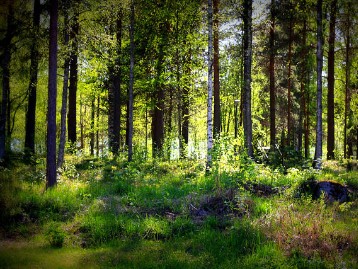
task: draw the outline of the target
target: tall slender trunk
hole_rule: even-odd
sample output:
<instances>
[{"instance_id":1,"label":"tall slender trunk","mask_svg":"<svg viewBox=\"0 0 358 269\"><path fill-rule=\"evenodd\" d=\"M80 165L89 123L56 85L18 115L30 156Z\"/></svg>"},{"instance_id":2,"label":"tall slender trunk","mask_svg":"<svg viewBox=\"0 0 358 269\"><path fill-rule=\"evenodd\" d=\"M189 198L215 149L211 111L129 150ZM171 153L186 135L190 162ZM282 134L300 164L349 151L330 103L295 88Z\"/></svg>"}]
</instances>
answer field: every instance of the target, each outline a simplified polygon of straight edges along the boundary
<instances>
[{"instance_id":1,"label":"tall slender trunk","mask_svg":"<svg viewBox=\"0 0 358 269\"><path fill-rule=\"evenodd\" d=\"M120 62L121 54L122 32L122 10L120 10L117 15L116 24L116 56L114 66L109 67L110 77L110 84L108 96L109 102L108 100L109 105L108 126L109 132L108 136L109 140L109 148L111 152L115 155L119 154L120 138L120 134L121 102L121 60Z\"/></svg>"},{"instance_id":2,"label":"tall slender trunk","mask_svg":"<svg viewBox=\"0 0 358 269\"><path fill-rule=\"evenodd\" d=\"M275 81L275 7L275 0L271 0L271 17L270 36L269 40L270 52L269 74L270 80L270 144L271 150L275 150L276 138L276 122L275 118L276 110L276 104Z\"/></svg>"},{"instance_id":3,"label":"tall slender trunk","mask_svg":"<svg viewBox=\"0 0 358 269\"><path fill-rule=\"evenodd\" d=\"M167 41L167 25L162 23L161 27L160 32L162 36L159 44L158 55L156 66L156 78L155 89L153 94L153 98L155 106L153 110L152 127L152 147L153 157L163 157L164 132L164 86L161 80L161 76L163 72L164 52L164 47Z\"/></svg>"},{"instance_id":4,"label":"tall slender trunk","mask_svg":"<svg viewBox=\"0 0 358 269\"><path fill-rule=\"evenodd\" d=\"M63 89L62 93L62 97L61 120L61 126L60 139L58 153L57 167L59 168L62 167L64 159L64 154L66 138L66 116L67 112L68 92L68 85L69 71L70 59L69 54L65 56L64 68ZM64 47L67 48L69 43L69 25L68 6L64 7Z\"/></svg>"},{"instance_id":5,"label":"tall slender trunk","mask_svg":"<svg viewBox=\"0 0 358 269\"><path fill-rule=\"evenodd\" d=\"M307 91L305 91L305 107L304 105L305 113L305 118L304 122L305 136L304 144L305 150L305 157L307 160L310 156L310 152L309 148L310 144L310 116L309 105L308 105L306 100L310 100L309 86L310 82L310 73L307 69L306 80L306 87Z\"/></svg>"},{"instance_id":6,"label":"tall slender trunk","mask_svg":"<svg viewBox=\"0 0 358 269\"><path fill-rule=\"evenodd\" d=\"M68 115L68 139L74 146L77 140L76 127L77 123L76 106L77 92L78 70L78 43L77 39L79 28L79 24L78 20L79 14L77 8L79 7L76 7L71 29L70 38L72 41L71 57L70 64L69 92Z\"/></svg>"},{"instance_id":7,"label":"tall slender trunk","mask_svg":"<svg viewBox=\"0 0 358 269\"><path fill-rule=\"evenodd\" d=\"M0 162L4 162L6 155L6 147L7 141L6 128L8 120L8 107L10 91L10 73L11 51L11 41L13 37L13 29L14 31L13 18L14 16L12 3L11 0L8 7L7 24L7 28L5 38L3 41L3 51L4 49L3 58L1 63L2 69L2 96L0 116Z\"/></svg>"},{"instance_id":8,"label":"tall slender trunk","mask_svg":"<svg viewBox=\"0 0 358 269\"><path fill-rule=\"evenodd\" d=\"M351 50L351 38L350 31L351 25L350 10L350 4L347 9L347 14L346 35L345 42L346 40L345 60L346 64L345 73L345 102L344 125L344 158L350 158L352 154L351 140L351 136L349 131L350 127L350 119L351 110L350 106L351 98L350 84L351 62L350 56Z\"/></svg>"},{"instance_id":9,"label":"tall slender trunk","mask_svg":"<svg viewBox=\"0 0 358 269\"><path fill-rule=\"evenodd\" d=\"M133 147L132 143L133 133L133 96L134 74L134 49L135 51L134 42L134 22L135 18L134 5L134 0L132 0L131 2L130 29L130 66L129 87L128 97L129 99L129 108L128 113L129 111L128 119L129 123L128 130L129 131L128 138L128 161L132 161L133 153Z\"/></svg>"},{"instance_id":10,"label":"tall slender trunk","mask_svg":"<svg viewBox=\"0 0 358 269\"><path fill-rule=\"evenodd\" d=\"M244 30L244 82L243 119L244 130L245 146L246 147L248 156L252 158L253 157L252 134L251 96L251 76L252 54L252 0L244 0L244 10L243 14Z\"/></svg>"},{"instance_id":11,"label":"tall slender trunk","mask_svg":"<svg viewBox=\"0 0 358 269\"><path fill-rule=\"evenodd\" d=\"M48 89L48 100L47 123L47 157L46 176L47 182L46 187L48 188L53 186L57 184L56 171L56 110L57 88L57 43L58 7L58 0L51 0L50 5L50 30L49 53L49 66Z\"/></svg>"},{"instance_id":12,"label":"tall slender trunk","mask_svg":"<svg viewBox=\"0 0 358 269\"><path fill-rule=\"evenodd\" d=\"M299 118L298 141L298 151L300 156L302 156L303 136L304 132L305 134L306 126L305 128L306 122L306 100L307 78L308 69L307 62L307 47L306 43L307 39L307 21L305 17L303 23L302 41L301 48L302 46L301 53L301 63L300 90L300 107ZM306 3L304 1L304 8Z\"/></svg>"},{"instance_id":13,"label":"tall slender trunk","mask_svg":"<svg viewBox=\"0 0 358 269\"><path fill-rule=\"evenodd\" d=\"M93 156L94 154L94 149L95 131L95 97L92 97L91 104L91 120L90 127L91 125L90 138L90 155Z\"/></svg>"},{"instance_id":14,"label":"tall slender trunk","mask_svg":"<svg viewBox=\"0 0 358 269\"><path fill-rule=\"evenodd\" d=\"M213 4L212 0L208 0L208 86L207 109L207 164L206 166L208 170L212 164L212 158L213 138L213 133L212 110L212 105L213 83L212 75L213 71Z\"/></svg>"},{"instance_id":15,"label":"tall slender trunk","mask_svg":"<svg viewBox=\"0 0 358 269\"><path fill-rule=\"evenodd\" d=\"M28 100L28 106L26 114L25 135L25 153L28 157L35 153L35 126L36 104L37 78L38 68L38 37L36 36L39 30L40 16L40 0L34 0L33 19L33 33L34 37L32 41L31 51L30 55L31 59L30 70L30 81L28 91L29 95Z\"/></svg>"},{"instance_id":16,"label":"tall slender trunk","mask_svg":"<svg viewBox=\"0 0 358 269\"><path fill-rule=\"evenodd\" d=\"M336 18L337 0L333 0L331 3L330 22L330 27L329 25L330 30L328 44L329 42L328 61L328 85L327 108L327 160L336 158L334 154L335 136L334 103L334 86L335 80L334 75L335 53L334 48L335 50L335 30Z\"/></svg>"},{"instance_id":17,"label":"tall slender trunk","mask_svg":"<svg viewBox=\"0 0 358 269\"><path fill-rule=\"evenodd\" d=\"M99 157L99 130L100 114L100 98L98 95L97 99L97 103L96 118L96 156Z\"/></svg>"},{"instance_id":18,"label":"tall slender trunk","mask_svg":"<svg viewBox=\"0 0 358 269\"><path fill-rule=\"evenodd\" d=\"M315 149L314 168L317 169L321 169L322 159L322 78L323 56L323 41L322 18L322 0L318 0L317 3L317 56L316 54L317 60L317 108L316 115L317 119L316 128L316 145Z\"/></svg>"},{"instance_id":19,"label":"tall slender trunk","mask_svg":"<svg viewBox=\"0 0 358 269\"><path fill-rule=\"evenodd\" d=\"M186 78L185 82L183 86L182 93L182 131L181 131L184 144L187 146L189 141L189 105L190 107L189 88L190 90L188 78L190 77L191 73L190 61L191 57L191 48L189 48L189 51L187 55L185 55L184 60L184 64L183 71ZM183 151L183 156L185 155Z\"/></svg>"},{"instance_id":20,"label":"tall slender trunk","mask_svg":"<svg viewBox=\"0 0 358 269\"><path fill-rule=\"evenodd\" d=\"M292 20L290 20L289 25L289 41L288 62L288 87L287 98L288 102L287 113L287 145L290 146L292 145L292 112L291 114L292 106L292 96L291 91L292 91L291 87L292 81L291 75L292 77L292 51L293 35L292 33L293 29Z\"/></svg>"},{"instance_id":21,"label":"tall slender trunk","mask_svg":"<svg viewBox=\"0 0 358 269\"><path fill-rule=\"evenodd\" d=\"M214 81L214 136L219 136L221 131L221 116L220 95L220 91L219 68L219 14L219 4L220 0L213 0L213 42L214 54L213 59Z\"/></svg>"}]
</instances>

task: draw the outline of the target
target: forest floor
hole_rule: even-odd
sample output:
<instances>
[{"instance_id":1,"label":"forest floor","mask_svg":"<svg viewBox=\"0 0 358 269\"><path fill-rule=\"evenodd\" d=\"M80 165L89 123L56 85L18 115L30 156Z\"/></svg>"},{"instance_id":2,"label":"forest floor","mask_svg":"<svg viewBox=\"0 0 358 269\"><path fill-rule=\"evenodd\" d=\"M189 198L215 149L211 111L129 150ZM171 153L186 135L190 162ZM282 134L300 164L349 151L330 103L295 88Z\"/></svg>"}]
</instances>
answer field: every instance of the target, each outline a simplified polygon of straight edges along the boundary
<instances>
[{"instance_id":1,"label":"forest floor","mask_svg":"<svg viewBox=\"0 0 358 269\"><path fill-rule=\"evenodd\" d=\"M17 161L9 167L0 169L0 268L351 268L358 268L358 191L358 170L349 171L343 162L325 162L323 170L292 168L285 170L243 160L222 160L214 164L210 173L205 173L204 163L200 161L186 160L168 162L139 160L129 163L119 158L115 160L66 156L66 163L59 175L59 181L55 188L45 191L44 160L40 160L36 165L29 166ZM345 202L330 202L324 197L312 199L312 191L304 187L306 182L313 179L319 182L324 180L341 184L348 189L349 200Z\"/></svg>"}]
</instances>

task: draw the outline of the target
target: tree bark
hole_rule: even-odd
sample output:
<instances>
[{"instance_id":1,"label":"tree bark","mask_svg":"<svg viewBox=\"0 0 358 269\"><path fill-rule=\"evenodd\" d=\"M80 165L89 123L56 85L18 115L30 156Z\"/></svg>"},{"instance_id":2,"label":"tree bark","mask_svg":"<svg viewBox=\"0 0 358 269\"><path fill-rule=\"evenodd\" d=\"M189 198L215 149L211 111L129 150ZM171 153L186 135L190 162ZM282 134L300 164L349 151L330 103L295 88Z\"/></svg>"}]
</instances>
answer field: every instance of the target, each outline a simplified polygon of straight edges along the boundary
<instances>
[{"instance_id":1,"label":"tree bark","mask_svg":"<svg viewBox=\"0 0 358 269\"><path fill-rule=\"evenodd\" d=\"M91 121L90 126L91 124L90 139L90 155L93 156L94 156L94 152L95 134L95 101L95 97L92 97L91 104Z\"/></svg>"},{"instance_id":2,"label":"tree bark","mask_svg":"<svg viewBox=\"0 0 358 269\"><path fill-rule=\"evenodd\" d=\"M293 41L292 30L293 32L292 18L289 23L289 41L288 62L288 77L287 98L288 102L287 113L287 145L290 146L292 145L292 117L291 113L292 107L292 98L291 94L292 88L291 90L292 78L291 79L292 71L292 46Z\"/></svg>"},{"instance_id":3,"label":"tree bark","mask_svg":"<svg viewBox=\"0 0 358 269\"><path fill-rule=\"evenodd\" d=\"M60 139L58 153L57 167L59 168L62 167L64 160L64 156L66 137L66 117L67 113L68 91L68 85L69 71L70 59L69 55L65 55L64 70L63 87L62 96L61 119L61 126ZM68 6L64 6L64 47L67 48L69 44L69 23Z\"/></svg>"},{"instance_id":4,"label":"tree bark","mask_svg":"<svg viewBox=\"0 0 358 269\"><path fill-rule=\"evenodd\" d=\"M318 0L317 3L317 56L316 54L317 62L317 108L316 115L317 119L316 128L316 145L315 149L314 168L317 169L321 169L322 159L322 78L323 56L323 41L322 18L322 0Z\"/></svg>"},{"instance_id":5,"label":"tree bark","mask_svg":"<svg viewBox=\"0 0 358 269\"><path fill-rule=\"evenodd\" d=\"M350 60L351 49L350 45L351 39L350 31L351 23L350 13L349 8L350 10L350 4L347 9L347 13L346 37L345 39L346 43L345 60L346 64L345 73L345 103L344 126L344 158L348 158L352 155L351 136L349 130L351 126L350 125L350 119L351 110L350 106L351 98L350 82L351 78L350 79L351 67L351 58Z\"/></svg>"},{"instance_id":6,"label":"tree bark","mask_svg":"<svg viewBox=\"0 0 358 269\"><path fill-rule=\"evenodd\" d=\"M51 0L50 5L50 30L49 53L49 67L48 90L48 100L47 123L47 156L46 177L47 181L46 188L52 187L57 184L56 171L56 110L57 88L57 43L58 7L58 0Z\"/></svg>"},{"instance_id":7,"label":"tree bark","mask_svg":"<svg viewBox=\"0 0 358 269\"><path fill-rule=\"evenodd\" d=\"M244 0L243 22L244 24L244 82L243 119L244 130L245 148L246 146L248 156L252 158L253 157L252 134L251 96L251 76L252 54L252 0Z\"/></svg>"},{"instance_id":8,"label":"tree bark","mask_svg":"<svg viewBox=\"0 0 358 269\"><path fill-rule=\"evenodd\" d=\"M334 116L335 118L334 109L334 86L335 80L334 75L335 53L334 48L335 50L335 30L336 18L337 0L333 0L331 3L330 20L330 27L329 25L330 30L328 43L329 47L328 56L328 85L327 108L327 159L329 160L335 158L334 152L335 148L335 123Z\"/></svg>"},{"instance_id":9,"label":"tree bark","mask_svg":"<svg viewBox=\"0 0 358 269\"><path fill-rule=\"evenodd\" d=\"M109 100L108 104L109 104L108 126L109 132L108 136L109 140L109 149L114 155L118 155L120 144L120 134L121 102L121 66L120 59L121 55L122 23L122 11L120 10L117 15L116 26L116 57L114 66L110 67L109 71L110 73L110 86L108 96Z\"/></svg>"},{"instance_id":10,"label":"tree bark","mask_svg":"<svg viewBox=\"0 0 358 269\"><path fill-rule=\"evenodd\" d=\"M276 115L275 117L276 111L276 104L275 81L275 7L275 0L271 0L271 17L270 36L269 40L270 54L269 72L270 82L270 144L271 150L275 150L276 138L276 119L275 121Z\"/></svg>"},{"instance_id":11,"label":"tree bark","mask_svg":"<svg viewBox=\"0 0 358 269\"><path fill-rule=\"evenodd\" d=\"M30 79L28 91L29 95L28 100L28 106L26 114L25 133L25 157L28 158L35 153L35 126L36 104L37 78L38 70L38 37L37 35L39 30L40 16L41 11L40 0L34 0L33 19L33 37L30 56L31 57L30 72Z\"/></svg>"},{"instance_id":12,"label":"tree bark","mask_svg":"<svg viewBox=\"0 0 358 269\"><path fill-rule=\"evenodd\" d=\"M221 128L221 116L220 95L220 91L219 68L219 17L218 19L219 13L219 4L220 0L213 0L213 41L214 55L213 59L214 81L214 136L220 136Z\"/></svg>"},{"instance_id":13,"label":"tree bark","mask_svg":"<svg viewBox=\"0 0 358 269\"><path fill-rule=\"evenodd\" d=\"M79 17L78 11L76 6L76 8L74 16L73 21L70 37L72 41L71 57L70 64L70 76L69 93L68 116L68 139L74 146L77 140L76 127L77 123L76 106L77 92L78 70L78 43L77 39L79 28L78 15Z\"/></svg>"},{"instance_id":14,"label":"tree bark","mask_svg":"<svg viewBox=\"0 0 358 269\"><path fill-rule=\"evenodd\" d=\"M3 47L4 53L3 51L1 66L2 64L2 98L0 116L0 163L4 162L6 158L6 147L7 141L6 128L8 120L8 107L10 91L10 72L11 50L11 41L13 37L13 31L14 27L13 22L13 16L14 18L12 2L10 1L8 8L7 21L7 28L5 38L3 42Z\"/></svg>"},{"instance_id":15,"label":"tree bark","mask_svg":"<svg viewBox=\"0 0 358 269\"><path fill-rule=\"evenodd\" d=\"M213 78L212 80L213 72L213 4L212 0L208 0L208 86L207 109L207 165L206 163L207 170L211 168L212 162L212 158L213 138L213 133L212 110L212 105L213 83Z\"/></svg>"},{"instance_id":16,"label":"tree bark","mask_svg":"<svg viewBox=\"0 0 358 269\"><path fill-rule=\"evenodd\" d=\"M129 82L128 95L129 105L128 114L129 112L128 119L129 124L128 129L129 132L128 137L128 162L132 161L133 155L133 141L132 143L133 135L133 97L134 75L134 60L135 62L134 54L135 50L134 41L134 22L135 18L134 7L134 0L132 0L131 2L130 29L130 71Z\"/></svg>"},{"instance_id":17,"label":"tree bark","mask_svg":"<svg viewBox=\"0 0 358 269\"><path fill-rule=\"evenodd\" d=\"M152 149L153 157L163 157L164 132L164 97L165 99L164 90L164 86L161 80L161 76L163 72L164 51L164 47L167 41L167 35L166 30L167 26L164 22L160 27L161 39L159 42L158 55L156 66L156 78L155 87L153 95L154 107L152 122Z\"/></svg>"}]
</instances>

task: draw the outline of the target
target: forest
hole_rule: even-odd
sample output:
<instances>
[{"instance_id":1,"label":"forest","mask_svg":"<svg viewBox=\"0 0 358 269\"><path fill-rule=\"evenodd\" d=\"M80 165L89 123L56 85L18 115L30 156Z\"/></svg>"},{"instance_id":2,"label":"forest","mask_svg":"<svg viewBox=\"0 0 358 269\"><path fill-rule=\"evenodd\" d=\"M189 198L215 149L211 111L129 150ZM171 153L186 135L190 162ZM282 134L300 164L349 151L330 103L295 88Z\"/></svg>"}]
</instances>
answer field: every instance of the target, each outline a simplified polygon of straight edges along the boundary
<instances>
[{"instance_id":1,"label":"forest","mask_svg":"<svg viewBox=\"0 0 358 269\"><path fill-rule=\"evenodd\" d=\"M353 268L358 268L358 5L354 0L84 0L0 0L0 268Z\"/></svg>"}]
</instances>

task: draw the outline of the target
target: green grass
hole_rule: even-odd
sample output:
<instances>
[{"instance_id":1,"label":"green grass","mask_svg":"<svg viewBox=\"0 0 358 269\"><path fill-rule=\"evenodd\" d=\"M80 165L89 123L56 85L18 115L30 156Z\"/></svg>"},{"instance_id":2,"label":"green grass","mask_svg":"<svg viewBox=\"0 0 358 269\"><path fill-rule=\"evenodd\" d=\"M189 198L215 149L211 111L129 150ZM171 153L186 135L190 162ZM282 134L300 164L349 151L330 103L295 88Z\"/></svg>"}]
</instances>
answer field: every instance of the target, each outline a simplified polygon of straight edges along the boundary
<instances>
[{"instance_id":1,"label":"green grass","mask_svg":"<svg viewBox=\"0 0 358 269\"><path fill-rule=\"evenodd\" d=\"M227 268L357 268L358 224L357 193L351 194L351 201L347 203L326 205L322 200L314 201L306 195L296 196L300 184L309 178L333 180L348 185L355 191L358 185L357 171L348 171L338 163L327 163L321 172L291 168L283 173L279 170L244 160L222 159L214 164L211 174L205 174L204 163L190 160L166 162L141 161L130 163L120 159L114 160L81 158L66 156L66 162L56 188L45 191L44 168L40 163L35 169L17 162L9 170L0 170L1 182L0 205L2 209L0 213L0 268Z\"/></svg>"}]
</instances>

